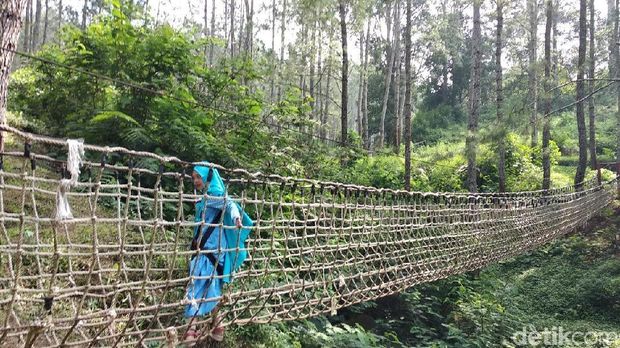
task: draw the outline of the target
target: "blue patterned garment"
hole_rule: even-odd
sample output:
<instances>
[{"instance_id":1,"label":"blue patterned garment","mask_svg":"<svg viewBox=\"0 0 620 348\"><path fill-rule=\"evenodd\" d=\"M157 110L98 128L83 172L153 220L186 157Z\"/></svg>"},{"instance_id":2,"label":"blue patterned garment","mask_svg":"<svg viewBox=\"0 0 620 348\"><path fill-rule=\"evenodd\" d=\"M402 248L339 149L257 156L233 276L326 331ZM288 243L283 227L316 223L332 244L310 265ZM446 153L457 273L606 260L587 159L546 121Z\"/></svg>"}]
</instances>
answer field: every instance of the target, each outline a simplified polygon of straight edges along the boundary
<instances>
[{"instance_id":1,"label":"blue patterned garment","mask_svg":"<svg viewBox=\"0 0 620 348\"><path fill-rule=\"evenodd\" d=\"M245 242L250 232L249 227L253 226L253 221L242 210L238 203L234 202L227 197L224 184L217 170L214 167L210 183L206 193L210 198L203 198L196 203L195 222L216 223L221 222L216 218L221 210L224 214L223 226L235 226L236 218L242 218L243 229L224 229L218 226L214 228L201 250L209 250L221 267L223 274L218 275L215 265L206 254L200 254L194 257L190 262L189 272L191 276L201 278L191 280L186 295L190 303L186 306L185 317L202 316L209 314L216 307L222 291L222 282L230 282L233 274L241 265L247 257ZM201 177L206 188L208 175L211 168L206 165L197 166L193 169ZM194 230L194 237L199 240L198 235L201 226L196 226ZM208 226L202 226L203 235L207 230Z\"/></svg>"}]
</instances>

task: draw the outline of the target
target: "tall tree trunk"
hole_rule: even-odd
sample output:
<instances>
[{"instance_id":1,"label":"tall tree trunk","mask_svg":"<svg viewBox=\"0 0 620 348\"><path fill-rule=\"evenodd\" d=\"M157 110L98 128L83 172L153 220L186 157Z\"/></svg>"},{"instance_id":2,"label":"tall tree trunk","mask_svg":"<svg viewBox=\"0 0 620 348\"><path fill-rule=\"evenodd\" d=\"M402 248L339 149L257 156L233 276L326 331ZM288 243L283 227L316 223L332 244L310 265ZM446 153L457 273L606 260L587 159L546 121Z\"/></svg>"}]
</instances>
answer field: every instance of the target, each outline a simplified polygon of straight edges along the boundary
<instances>
[{"instance_id":1,"label":"tall tree trunk","mask_svg":"<svg viewBox=\"0 0 620 348\"><path fill-rule=\"evenodd\" d=\"M608 57L609 55L608 64L609 78L614 78L615 74L614 70L616 66L615 58L614 53L615 47L617 46L616 42L616 38L613 34L615 29L615 21L616 4L615 0L607 0L608 11L607 14L607 29L610 34L608 40Z\"/></svg>"},{"instance_id":2,"label":"tall tree trunk","mask_svg":"<svg viewBox=\"0 0 620 348\"><path fill-rule=\"evenodd\" d=\"M364 30L363 26L359 33L360 39L360 51L359 80L359 84L357 100L357 120L356 124L358 133L361 137L363 131L362 126L362 121L363 117L362 113L363 95L363 79L364 79L363 75L364 49L363 51L364 45Z\"/></svg>"},{"instance_id":3,"label":"tall tree trunk","mask_svg":"<svg viewBox=\"0 0 620 348\"><path fill-rule=\"evenodd\" d=\"M244 38L245 30L245 22L244 9L247 13L247 9L248 8L243 5L248 1L246 0L243 1L239 1L239 15L240 21L238 29L239 30L237 38L236 37L237 43L237 47L236 52L240 55L243 50L244 42L245 42Z\"/></svg>"},{"instance_id":4,"label":"tall tree trunk","mask_svg":"<svg viewBox=\"0 0 620 348\"><path fill-rule=\"evenodd\" d=\"M211 9L210 34L214 38L216 34L215 23L215 0L213 0ZM209 47L209 65L213 67L214 61L214 44L210 44Z\"/></svg>"},{"instance_id":5,"label":"tall tree trunk","mask_svg":"<svg viewBox=\"0 0 620 348\"><path fill-rule=\"evenodd\" d=\"M41 5L41 0L37 0L36 3L36 8L34 21L34 25L32 41L33 50L36 48L39 42L40 31L41 17L42 6Z\"/></svg>"},{"instance_id":6,"label":"tall tree trunk","mask_svg":"<svg viewBox=\"0 0 620 348\"><path fill-rule=\"evenodd\" d=\"M495 56L496 64L495 68L496 78L496 113L497 125L499 129L498 150L498 168L499 190L501 192L505 192L506 188L505 167L505 128L503 110L503 82L502 59L502 48L503 43L502 39L503 31L503 12L504 0L496 0L497 8L496 47Z\"/></svg>"},{"instance_id":7,"label":"tall tree trunk","mask_svg":"<svg viewBox=\"0 0 620 348\"><path fill-rule=\"evenodd\" d=\"M276 62L275 43L275 32L277 13L276 0L272 0L272 9L271 38L271 49L273 56L273 63L271 75L270 88L270 102L273 103L275 94L275 84L276 74L278 63Z\"/></svg>"},{"instance_id":8,"label":"tall tree trunk","mask_svg":"<svg viewBox=\"0 0 620 348\"><path fill-rule=\"evenodd\" d=\"M58 0L58 30L62 27L63 17L63 2L62 0Z\"/></svg>"},{"instance_id":9,"label":"tall tree trunk","mask_svg":"<svg viewBox=\"0 0 620 348\"><path fill-rule=\"evenodd\" d=\"M400 149L401 137L401 105L401 83L402 77L401 73L402 65L402 58L400 52L400 48L398 48L397 53L394 82L395 83L394 92L395 96L394 105L394 112L395 116L394 123L394 150L397 155Z\"/></svg>"},{"instance_id":10,"label":"tall tree trunk","mask_svg":"<svg viewBox=\"0 0 620 348\"><path fill-rule=\"evenodd\" d=\"M388 1L386 12L387 34L387 43L388 45L386 61L386 69L384 83L384 92L383 99L380 122L379 145L380 149L384 146L385 132L385 120L389 95L394 60L393 53L393 43L390 36L391 30L392 19L391 6Z\"/></svg>"},{"instance_id":11,"label":"tall tree trunk","mask_svg":"<svg viewBox=\"0 0 620 348\"><path fill-rule=\"evenodd\" d=\"M228 51L228 45L229 33L228 29L229 17L229 11L230 7L229 2L231 0L224 0L224 7L223 28L223 39L227 41L227 45L224 51L222 56L225 57Z\"/></svg>"},{"instance_id":12,"label":"tall tree trunk","mask_svg":"<svg viewBox=\"0 0 620 348\"><path fill-rule=\"evenodd\" d=\"M17 49L17 44L22 24L22 19L21 14L26 4L27 0L3 0L0 4L0 26L3 30L0 33L0 43L2 50L0 50L0 124L6 124L6 112L9 76L12 62L14 57L13 51ZM3 135L0 131L0 152L4 152L4 140Z\"/></svg>"},{"instance_id":13,"label":"tall tree trunk","mask_svg":"<svg viewBox=\"0 0 620 348\"><path fill-rule=\"evenodd\" d=\"M394 16L394 48L393 57L394 75L393 79L394 89L394 105L393 109L394 117L394 147L397 154L399 150L400 140L400 116L399 112L400 94L400 75L401 59L400 36L401 34L400 19L401 12L400 1L397 1L395 5L396 6Z\"/></svg>"},{"instance_id":14,"label":"tall tree trunk","mask_svg":"<svg viewBox=\"0 0 620 348\"><path fill-rule=\"evenodd\" d=\"M27 0L26 3L24 26L23 35L22 46L23 46L22 50L25 52L29 52L30 44L30 37L31 29L30 31L31 21L31 10L32 0Z\"/></svg>"},{"instance_id":15,"label":"tall tree trunk","mask_svg":"<svg viewBox=\"0 0 620 348\"><path fill-rule=\"evenodd\" d=\"M588 101L589 129L590 166L593 170L597 169L598 164L596 152L595 117L595 112L594 97L593 93L594 89L595 67L595 23L594 0L589 0L589 13L590 17L589 36L589 71L588 75L591 80L589 82L589 92L591 95Z\"/></svg>"},{"instance_id":16,"label":"tall tree trunk","mask_svg":"<svg viewBox=\"0 0 620 348\"><path fill-rule=\"evenodd\" d=\"M208 26L208 0L204 0L204 5L203 10L204 8L203 17L203 35L206 39L209 35ZM209 44L205 43L204 52L205 64L209 63L208 62L208 48ZM213 0L214 3L215 0Z\"/></svg>"},{"instance_id":17,"label":"tall tree trunk","mask_svg":"<svg viewBox=\"0 0 620 348\"><path fill-rule=\"evenodd\" d=\"M476 166L477 146L478 121L480 109L480 89L481 49L481 35L480 12L481 0L474 0L473 9L473 23L472 46L472 64L470 102L468 126L468 130L466 140L466 148L468 164L467 169L467 184L469 191L473 193L477 192L477 170Z\"/></svg>"},{"instance_id":18,"label":"tall tree trunk","mask_svg":"<svg viewBox=\"0 0 620 348\"><path fill-rule=\"evenodd\" d=\"M620 79L620 47L617 43L620 39L620 25L619 21L620 15L620 8L618 0L616 0L614 8L614 28L613 32L614 44L613 54L615 66L614 69L614 75L616 79ZM620 163L620 82L616 82L616 89L617 104L616 117L617 125L616 129L617 135L617 141L616 162ZM618 250L620 250L620 231L616 233L616 238ZM620 164L617 165L617 175L620 176ZM618 196L620 199L620 180L618 183Z\"/></svg>"},{"instance_id":19,"label":"tall tree trunk","mask_svg":"<svg viewBox=\"0 0 620 348\"><path fill-rule=\"evenodd\" d=\"M229 37L230 53L230 58L234 57L234 53L235 41L234 42L235 36L235 0L231 0L229 1L230 7L229 13L230 17L230 33Z\"/></svg>"},{"instance_id":20,"label":"tall tree trunk","mask_svg":"<svg viewBox=\"0 0 620 348\"><path fill-rule=\"evenodd\" d=\"M551 83L551 37L553 17L553 0L546 0L546 16L544 50L544 118L542 141L542 154L543 176L543 181L542 186L543 190L549 190L551 182L551 174L550 151L549 145L550 141L550 135L551 101L550 89Z\"/></svg>"},{"instance_id":21,"label":"tall tree trunk","mask_svg":"<svg viewBox=\"0 0 620 348\"><path fill-rule=\"evenodd\" d=\"M558 60L557 37L557 32L558 13L560 8L559 5L560 0L555 0L553 6L554 6L553 10L552 30L552 71L554 86L558 85L559 78L558 69Z\"/></svg>"},{"instance_id":22,"label":"tall tree trunk","mask_svg":"<svg viewBox=\"0 0 620 348\"><path fill-rule=\"evenodd\" d=\"M28 16L29 28L29 32L28 39L29 37L28 46L28 52L34 52L34 41L33 36L35 23L34 22L34 4L33 0L29 0Z\"/></svg>"},{"instance_id":23,"label":"tall tree trunk","mask_svg":"<svg viewBox=\"0 0 620 348\"><path fill-rule=\"evenodd\" d=\"M87 13L88 1L89 0L84 0L84 2L82 10L82 14L81 29L84 30L86 26Z\"/></svg>"},{"instance_id":24,"label":"tall tree trunk","mask_svg":"<svg viewBox=\"0 0 620 348\"><path fill-rule=\"evenodd\" d=\"M280 63L278 66L279 76L278 95L277 100L280 101L282 96L282 87L283 79L282 70L284 63L285 38L286 24L287 2L288 0L282 0L282 8L280 28Z\"/></svg>"},{"instance_id":25,"label":"tall tree trunk","mask_svg":"<svg viewBox=\"0 0 620 348\"><path fill-rule=\"evenodd\" d=\"M406 0L406 18L405 41L405 93L404 116L404 132L403 136L405 144L405 167L404 182L405 190L410 191L411 189L411 111L412 107L411 102L411 90L412 86L411 69L411 37L412 17L411 0Z\"/></svg>"},{"instance_id":26,"label":"tall tree trunk","mask_svg":"<svg viewBox=\"0 0 620 348\"><path fill-rule=\"evenodd\" d=\"M48 23L49 17L48 19L49 5L49 0L45 0L45 6L44 25L43 31L42 42L41 40L42 45L46 43L48 30Z\"/></svg>"},{"instance_id":27,"label":"tall tree trunk","mask_svg":"<svg viewBox=\"0 0 620 348\"><path fill-rule=\"evenodd\" d=\"M302 96L305 97L306 95L306 87L305 80L306 74L305 76L307 61L307 49L306 45L302 45L301 50L300 48L301 54L301 70L299 73L299 87L302 92ZM302 33L302 37L307 38L307 26L303 23L302 23L300 32Z\"/></svg>"},{"instance_id":28,"label":"tall tree trunk","mask_svg":"<svg viewBox=\"0 0 620 348\"><path fill-rule=\"evenodd\" d=\"M448 74L448 67L450 60L451 52L446 52L444 59L441 63L441 76L442 76L440 89L441 93L441 99L443 103L448 103L448 83L449 79ZM447 1L443 0L445 1L441 1L441 14L442 18L449 18L449 15L453 15L447 12L446 5ZM448 51L452 51L449 48Z\"/></svg>"},{"instance_id":29,"label":"tall tree trunk","mask_svg":"<svg viewBox=\"0 0 620 348\"><path fill-rule=\"evenodd\" d=\"M405 89L401 87L404 83L403 78L403 71L402 73L404 58L401 51L401 58L399 63L398 80L397 88L399 91L398 99L397 122L396 147L396 152L399 153L400 149L400 145L402 144L403 128L403 113L405 97L404 96Z\"/></svg>"},{"instance_id":30,"label":"tall tree trunk","mask_svg":"<svg viewBox=\"0 0 620 348\"><path fill-rule=\"evenodd\" d=\"M325 95L323 99L323 111L321 115L321 121L320 136L325 139L326 136L328 123L329 113L329 108L331 96L331 86L330 86L332 70L332 53L333 35L333 31L329 31L328 52L328 56L326 62L327 65L326 70L326 84Z\"/></svg>"},{"instance_id":31,"label":"tall tree trunk","mask_svg":"<svg viewBox=\"0 0 620 348\"><path fill-rule=\"evenodd\" d=\"M246 25L245 42L244 49L247 59L251 59L253 55L253 27L254 5L254 0L245 0L246 8Z\"/></svg>"},{"instance_id":32,"label":"tall tree trunk","mask_svg":"<svg viewBox=\"0 0 620 348\"><path fill-rule=\"evenodd\" d=\"M575 185L580 187L585 177L585 172L587 165L587 156L588 148L586 130L583 99L585 96L585 83L584 78L586 54L587 17L586 11L587 7L586 0L580 0L579 21L579 38L578 61L578 67L576 89L576 101L577 99L576 112L579 147L579 161L575 177Z\"/></svg>"},{"instance_id":33,"label":"tall tree trunk","mask_svg":"<svg viewBox=\"0 0 620 348\"><path fill-rule=\"evenodd\" d=\"M318 43L317 56L318 54L317 63L317 71L318 75L317 80L317 90L316 97L317 95L315 108L316 110L315 115L315 119L320 122L320 120L322 113L322 99L323 101L322 93L322 89L323 79L324 75L322 69L322 30L320 22L318 24ZM314 129L311 129L311 133L314 134Z\"/></svg>"},{"instance_id":34,"label":"tall tree trunk","mask_svg":"<svg viewBox=\"0 0 620 348\"><path fill-rule=\"evenodd\" d=\"M370 32L372 18L369 18L367 23L366 36L366 40L364 50L364 65L363 72L364 77L363 86L362 110L363 114L362 123L362 138L365 150L369 150L369 142L368 119L368 60L369 54Z\"/></svg>"},{"instance_id":35,"label":"tall tree trunk","mask_svg":"<svg viewBox=\"0 0 620 348\"><path fill-rule=\"evenodd\" d=\"M347 146L348 138L347 140L348 122L348 61L347 38L346 9L346 0L339 0L339 7L340 20L341 34L342 58L341 87L341 140L342 146Z\"/></svg>"},{"instance_id":36,"label":"tall tree trunk","mask_svg":"<svg viewBox=\"0 0 620 348\"><path fill-rule=\"evenodd\" d=\"M538 122L537 117L538 100L537 63L537 37L538 15L538 8L537 0L527 0L529 23L528 58L528 100L532 102L532 108L530 118L531 144L533 148L538 144L538 131L537 126Z\"/></svg>"}]
</instances>

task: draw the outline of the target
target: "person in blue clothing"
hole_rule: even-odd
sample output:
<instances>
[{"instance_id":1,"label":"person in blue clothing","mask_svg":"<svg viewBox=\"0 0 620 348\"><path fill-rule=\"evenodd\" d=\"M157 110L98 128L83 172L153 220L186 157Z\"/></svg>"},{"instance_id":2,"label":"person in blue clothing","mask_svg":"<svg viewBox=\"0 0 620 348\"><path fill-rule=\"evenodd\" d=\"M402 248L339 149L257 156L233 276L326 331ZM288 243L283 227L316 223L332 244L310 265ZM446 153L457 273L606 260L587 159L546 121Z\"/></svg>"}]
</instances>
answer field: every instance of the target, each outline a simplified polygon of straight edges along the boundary
<instances>
[{"instance_id":1,"label":"person in blue clothing","mask_svg":"<svg viewBox=\"0 0 620 348\"><path fill-rule=\"evenodd\" d=\"M184 316L189 319L199 316L207 316L215 310L222 293L222 284L231 282L233 273L238 269L247 257L245 242L250 232L249 228L254 224L246 213L242 211L240 205L232 200L227 196L225 186L216 168L211 167L207 164L195 166L192 175L194 186L203 196L195 205L195 219L196 225L192 242L192 249L197 252L190 261L189 273L192 278L187 290L186 298L189 302L186 306ZM221 318L216 318L216 327L212 329L210 335L212 339L219 341L223 340L224 329L220 324ZM185 341L192 341L197 338L198 332L195 325L189 328L186 334ZM225 228L211 225L222 223Z\"/></svg>"}]
</instances>

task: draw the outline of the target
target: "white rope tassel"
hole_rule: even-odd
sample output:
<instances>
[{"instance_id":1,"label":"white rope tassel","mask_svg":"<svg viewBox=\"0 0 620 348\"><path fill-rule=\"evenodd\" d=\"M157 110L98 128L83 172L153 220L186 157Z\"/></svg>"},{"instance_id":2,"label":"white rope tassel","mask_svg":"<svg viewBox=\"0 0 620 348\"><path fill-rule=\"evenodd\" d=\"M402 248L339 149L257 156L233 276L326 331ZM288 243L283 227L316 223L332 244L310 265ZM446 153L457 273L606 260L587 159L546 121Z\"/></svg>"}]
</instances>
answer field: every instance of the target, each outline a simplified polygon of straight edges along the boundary
<instances>
[{"instance_id":1,"label":"white rope tassel","mask_svg":"<svg viewBox=\"0 0 620 348\"><path fill-rule=\"evenodd\" d=\"M56 196L56 206L57 204L56 217L57 220L63 220L72 219L73 217L66 193L73 187L77 185L80 172L80 167L82 164L82 158L84 155L84 149L83 140L76 140L70 139L67 140L68 150L67 169L71 175L71 179L62 179L60 181Z\"/></svg>"},{"instance_id":2,"label":"white rope tassel","mask_svg":"<svg viewBox=\"0 0 620 348\"><path fill-rule=\"evenodd\" d=\"M71 185L74 186L77 184L80 172L80 168L83 162L82 158L84 155L84 145L82 139L78 140L69 139L67 140L68 150L67 169L71 175Z\"/></svg>"}]
</instances>

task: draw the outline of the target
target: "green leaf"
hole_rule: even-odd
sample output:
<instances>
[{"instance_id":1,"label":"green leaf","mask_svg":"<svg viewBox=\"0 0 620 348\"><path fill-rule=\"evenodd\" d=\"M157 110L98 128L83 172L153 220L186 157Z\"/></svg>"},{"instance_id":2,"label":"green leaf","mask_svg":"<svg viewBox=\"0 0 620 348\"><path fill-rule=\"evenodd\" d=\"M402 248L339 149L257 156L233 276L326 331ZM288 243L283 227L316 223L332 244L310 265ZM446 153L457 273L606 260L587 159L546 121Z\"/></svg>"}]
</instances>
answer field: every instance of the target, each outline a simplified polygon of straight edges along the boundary
<instances>
[{"instance_id":1,"label":"green leaf","mask_svg":"<svg viewBox=\"0 0 620 348\"><path fill-rule=\"evenodd\" d=\"M89 121L92 123L100 123L107 122L113 120L121 121L132 124L136 126L141 126L135 119L128 115L124 113L117 111L105 111L98 114Z\"/></svg>"}]
</instances>

